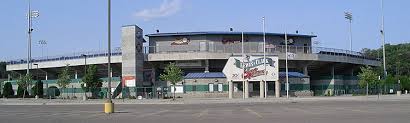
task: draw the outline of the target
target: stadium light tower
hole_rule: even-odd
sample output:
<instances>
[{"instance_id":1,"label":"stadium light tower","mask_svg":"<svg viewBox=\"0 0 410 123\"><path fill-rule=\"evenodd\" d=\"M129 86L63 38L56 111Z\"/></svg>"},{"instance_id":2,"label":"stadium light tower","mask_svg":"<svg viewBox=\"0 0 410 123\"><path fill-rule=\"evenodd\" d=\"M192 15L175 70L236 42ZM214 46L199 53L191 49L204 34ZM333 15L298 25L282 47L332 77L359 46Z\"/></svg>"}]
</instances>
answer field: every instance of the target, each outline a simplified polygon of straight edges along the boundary
<instances>
[{"instance_id":1,"label":"stadium light tower","mask_svg":"<svg viewBox=\"0 0 410 123\"><path fill-rule=\"evenodd\" d=\"M27 49L28 47L27 54L27 69L26 73L28 76L30 67L31 59L31 44L33 28L32 27L32 20L33 18L37 18L39 15L39 11L35 11L31 10L31 0L28 0L28 10L27 14L28 28L28 42Z\"/></svg>"},{"instance_id":2,"label":"stadium light tower","mask_svg":"<svg viewBox=\"0 0 410 123\"><path fill-rule=\"evenodd\" d=\"M350 51L352 51L352 23L353 17L351 12L345 12L345 17L348 21L349 19L349 32L350 46Z\"/></svg>"},{"instance_id":3,"label":"stadium light tower","mask_svg":"<svg viewBox=\"0 0 410 123\"><path fill-rule=\"evenodd\" d=\"M28 0L28 10L27 14L28 26L28 47L27 45L28 50L26 51L28 51L27 58L27 68L26 75L29 75L30 74L31 60L31 44L33 28L32 27L32 20L33 18L37 18L39 15L39 11L37 11L31 10L31 0ZM30 86L31 85L27 86L26 91L27 89L30 93ZM24 99L24 96L23 97Z\"/></svg>"}]
</instances>

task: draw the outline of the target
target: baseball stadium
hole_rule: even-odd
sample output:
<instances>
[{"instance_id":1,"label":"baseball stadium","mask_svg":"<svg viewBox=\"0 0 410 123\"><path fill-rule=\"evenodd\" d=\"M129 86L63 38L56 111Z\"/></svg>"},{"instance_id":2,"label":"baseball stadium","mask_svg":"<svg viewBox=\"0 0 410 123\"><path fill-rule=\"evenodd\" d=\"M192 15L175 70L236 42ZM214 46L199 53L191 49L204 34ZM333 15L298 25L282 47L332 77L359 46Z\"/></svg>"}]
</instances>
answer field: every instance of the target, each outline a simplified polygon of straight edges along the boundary
<instances>
[{"instance_id":1,"label":"baseball stadium","mask_svg":"<svg viewBox=\"0 0 410 123\"><path fill-rule=\"evenodd\" d=\"M233 98L272 97L285 96L287 87L289 88L289 95L294 97L305 96L328 96L350 94L354 93L359 89L357 76L361 66L380 66L380 61L375 58L365 57L362 53L348 50L313 46L313 40L317 35L295 33L291 34L264 32L207 31L201 32L180 32L144 34L142 29L136 25L126 25L121 28L121 48L114 50L111 54L112 98L133 98L137 97L148 98L162 98L172 96L170 92L175 92L177 97L188 98ZM12 83L13 89L17 91L17 82L18 76L25 75L28 67L31 75L42 81L44 90L51 86L56 86L58 75L62 69L68 66L70 71L71 82L63 91L63 96L74 97L81 97L85 93L82 88L82 79L86 73L87 66L94 65L98 68L97 75L104 82L98 95L102 98L107 97L107 71L108 51L93 51L91 52L81 52L56 56L49 56L34 58L27 64L27 59L20 59L7 61L8 81ZM228 75L223 72L225 67L229 66L228 62L230 58L244 56L260 58L265 55L269 58L276 59L277 67L275 74L278 78L271 81L257 81L249 80L245 81L230 80ZM165 67L172 62L183 70L183 80L177 83L174 90L170 83L161 80L159 76L164 73ZM286 85L286 76L288 76L289 86ZM286 72L286 65L289 71ZM258 70L253 73L258 74Z\"/></svg>"}]
</instances>

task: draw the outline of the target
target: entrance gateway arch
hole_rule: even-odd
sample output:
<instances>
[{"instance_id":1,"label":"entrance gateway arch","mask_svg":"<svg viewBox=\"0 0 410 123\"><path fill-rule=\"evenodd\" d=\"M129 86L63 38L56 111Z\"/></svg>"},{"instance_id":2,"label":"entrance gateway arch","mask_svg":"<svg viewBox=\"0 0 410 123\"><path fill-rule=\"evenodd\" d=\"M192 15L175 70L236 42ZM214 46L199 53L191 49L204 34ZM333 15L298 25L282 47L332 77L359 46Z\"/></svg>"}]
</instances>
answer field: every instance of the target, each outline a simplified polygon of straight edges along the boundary
<instances>
[{"instance_id":1,"label":"entrance gateway arch","mask_svg":"<svg viewBox=\"0 0 410 123\"><path fill-rule=\"evenodd\" d=\"M280 96L279 70L279 61L277 56L266 56L265 58L262 56L248 56L244 57L238 56L231 56L228 60L223 70L229 84L229 98L234 98L234 83L242 83L243 93L243 98L249 98L249 89L250 91L249 82L252 81L259 81L259 93L261 99L267 96L267 87L265 82L270 81L275 81L275 96L278 97Z\"/></svg>"}]
</instances>

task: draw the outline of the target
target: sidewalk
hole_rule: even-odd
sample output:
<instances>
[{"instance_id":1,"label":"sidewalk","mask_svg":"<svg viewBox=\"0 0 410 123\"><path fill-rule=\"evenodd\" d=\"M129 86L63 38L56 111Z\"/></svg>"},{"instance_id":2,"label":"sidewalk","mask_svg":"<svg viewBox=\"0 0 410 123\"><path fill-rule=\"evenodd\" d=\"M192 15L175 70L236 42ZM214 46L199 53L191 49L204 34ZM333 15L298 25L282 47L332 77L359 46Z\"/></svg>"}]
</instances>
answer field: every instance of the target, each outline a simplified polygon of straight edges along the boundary
<instances>
[{"instance_id":1,"label":"sidewalk","mask_svg":"<svg viewBox=\"0 0 410 123\"><path fill-rule=\"evenodd\" d=\"M274 98L270 97L266 99L262 99L258 97L246 99L236 98L237 99L217 98L201 98L183 99L181 98L174 101L171 99L145 99L141 100L133 99L113 99L114 104L250 104L273 103L283 103L306 102L311 102L318 101L322 102L327 101L410 101L410 95L403 95L399 96L393 95L383 95L379 97L376 95L372 95L370 96L345 96L323 97L292 97L288 99L284 97L278 98ZM45 99L32 99L34 98L24 99L19 98L7 99L0 98L0 105L86 105L103 104L106 99L92 99L86 100L74 99L51 99L53 100Z\"/></svg>"}]
</instances>

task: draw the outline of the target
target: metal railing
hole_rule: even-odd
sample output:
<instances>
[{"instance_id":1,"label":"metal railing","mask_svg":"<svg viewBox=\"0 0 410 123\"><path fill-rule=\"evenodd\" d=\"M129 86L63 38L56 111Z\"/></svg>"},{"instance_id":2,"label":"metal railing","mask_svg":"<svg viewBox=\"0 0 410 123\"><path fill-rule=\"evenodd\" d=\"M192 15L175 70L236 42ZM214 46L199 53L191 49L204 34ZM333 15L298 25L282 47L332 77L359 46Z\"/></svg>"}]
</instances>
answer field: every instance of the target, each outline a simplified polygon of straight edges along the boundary
<instances>
[{"instance_id":1,"label":"metal railing","mask_svg":"<svg viewBox=\"0 0 410 123\"><path fill-rule=\"evenodd\" d=\"M200 46L178 45L173 46L148 46L144 47L144 52L152 54L163 53L183 53L198 52L221 53L241 53L241 45L210 45ZM347 50L331 48L320 47L300 46L288 46L288 52L298 54L322 54L336 56L345 56L359 58L374 60L380 60L378 59L365 56L360 52L351 51ZM244 46L244 53L263 53L263 45L255 44L249 44ZM266 53L285 53L285 45L266 45Z\"/></svg>"},{"instance_id":2,"label":"metal railing","mask_svg":"<svg viewBox=\"0 0 410 123\"><path fill-rule=\"evenodd\" d=\"M222 44L216 45L198 45L194 46L190 45L182 45L160 46L144 46L143 53L146 54L169 53L191 53L198 52L221 53L241 53L241 45L235 44L230 45ZM298 54L322 54L336 56L344 56L360 58L374 60L379 60L379 59L367 57L362 54L363 53L358 52L340 49L320 47L300 46L288 46L288 52ZM108 52L105 50L101 51L78 52L69 54L53 56L39 57L33 58L31 62L42 62L55 61L77 59L84 59L84 54L88 58L100 57L104 57L108 56ZM263 46L258 43L252 43L244 45L244 53L263 53ZM267 45L266 48L267 53L285 53L285 45ZM6 63L8 64L23 64L27 63L27 59L19 59L17 60L11 60ZM118 50L111 53L112 56L119 56L123 54Z\"/></svg>"},{"instance_id":3,"label":"metal railing","mask_svg":"<svg viewBox=\"0 0 410 123\"><path fill-rule=\"evenodd\" d=\"M108 51L104 50L102 51L95 51L81 52L77 52L68 54L51 56L40 57L36 57L32 58L31 62L33 63L38 62L43 62L56 61L67 60L80 59L84 59L85 57L82 55L86 55L86 58L105 57L108 56ZM27 63L27 59L19 59L15 60L11 60L5 63L10 64L25 64ZM113 56L118 56L122 55L121 51L114 51L110 54Z\"/></svg>"}]
</instances>

